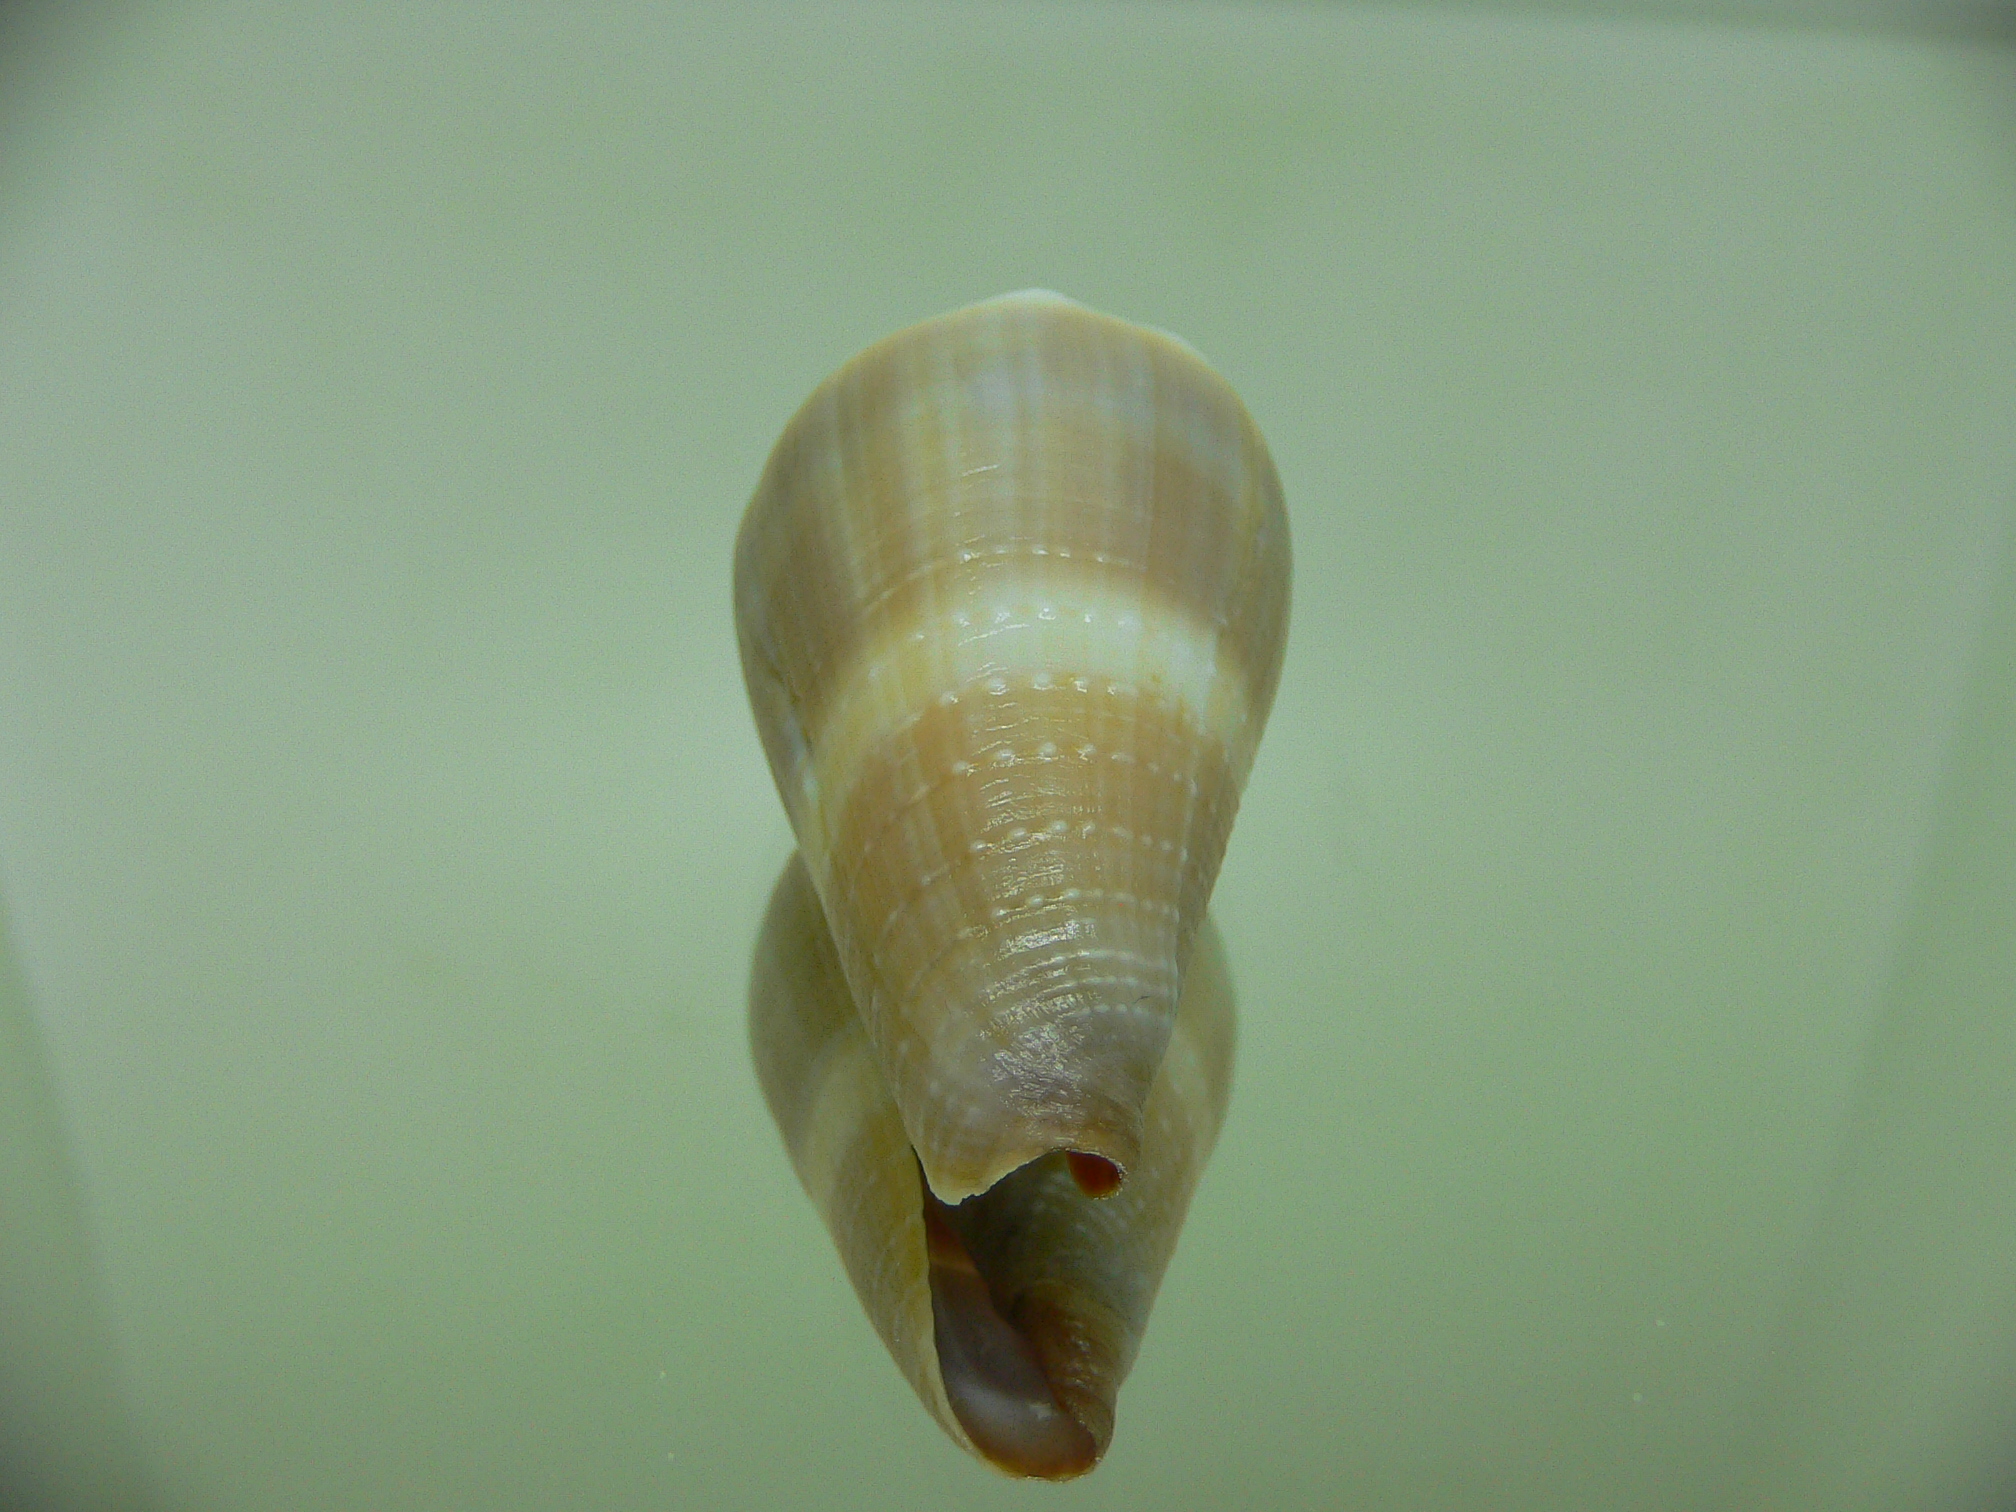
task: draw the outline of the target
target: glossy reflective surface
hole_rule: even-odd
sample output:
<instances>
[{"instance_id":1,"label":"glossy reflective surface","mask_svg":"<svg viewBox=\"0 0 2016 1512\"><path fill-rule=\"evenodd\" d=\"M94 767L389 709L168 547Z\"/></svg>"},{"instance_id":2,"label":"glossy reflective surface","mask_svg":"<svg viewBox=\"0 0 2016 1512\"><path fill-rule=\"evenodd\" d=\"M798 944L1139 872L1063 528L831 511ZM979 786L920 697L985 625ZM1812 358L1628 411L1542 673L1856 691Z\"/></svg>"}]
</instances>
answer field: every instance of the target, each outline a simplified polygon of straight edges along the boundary
<instances>
[{"instance_id":1,"label":"glossy reflective surface","mask_svg":"<svg viewBox=\"0 0 2016 1512\"><path fill-rule=\"evenodd\" d=\"M762 1109L743 1038L750 942L790 842L740 688L727 583L733 531L777 430L816 381L867 342L924 315L1031 284L1185 335L1230 379L1266 431L1296 524L1296 629L1215 902L1242 1005L1239 1084L1099 1473L1065 1494L1091 1505L1527 1508L1875 1507L1964 1496L1991 1478L2016 1339L2011 1104L2011 511L2016 491L2016 121L2007 51L1839 30L1318 8L529 10L186 5L41 26L0 107L0 872L15 967L8 1072L34 1125L0 1283L88 1361L69 1415L92 1446L122 1436L164 1507L996 1506L1018 1496L942 1441L866 1326ZM93 1257L89 1299L49 1285Z\"/></svg>"}]
</instances>

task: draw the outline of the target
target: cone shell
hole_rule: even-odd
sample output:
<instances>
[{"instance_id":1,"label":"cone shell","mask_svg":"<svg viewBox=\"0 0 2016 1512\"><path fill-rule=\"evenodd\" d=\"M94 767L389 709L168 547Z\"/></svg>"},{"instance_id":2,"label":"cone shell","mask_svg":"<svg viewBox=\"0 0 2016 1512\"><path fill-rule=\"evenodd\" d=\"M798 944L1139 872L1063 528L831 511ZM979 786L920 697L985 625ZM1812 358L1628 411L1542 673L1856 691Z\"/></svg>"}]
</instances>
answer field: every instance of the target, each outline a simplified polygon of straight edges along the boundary
<instances>
[{"instance_id":1,"label":"cone shell","mask_svg":"<svg viewBox=\"0 0 2016 1512\"><path fill-rule=\"evenodd\" d=\"M1234 1037L1233 992L1215 933L1207 923L1198 935L1166 1056L1150 1088L1137 1164L1118 1193L1098 1200L1081 1192L1059 1154L1039 1159L955 1210L931 1197L848 985L805 867L795 856L775 890L752 971L750 1029L757 1072L798 1174L828 1227L870 1320L926 1407L956 1443L1008 1473L1062 1479L1092 1468L1112 1437L1115 1397L1134 1357L1194 1186L1215 1140L1228 1096Z\"/></svg>"},{"instance_id":2,"label":"cone shell","mask_svg":"<svg viewBox=\"0 0 2016 1512\"><path fill-rule=\"evenodd\" d=\"M933 1192L954 1204L1051 1151L1077 1151L1125 1180L1140 1160L1145 1104L1166 1048L1185 969L1278 678L1289 602L1289 539L1278 481L1260 434L1232 390L1185 343L1037 291L987 302L898 333L856 357L813 394L778 441L740 529L734 592L742 661L761 736L884 1082Z\"/></svg>"}]
</instances>

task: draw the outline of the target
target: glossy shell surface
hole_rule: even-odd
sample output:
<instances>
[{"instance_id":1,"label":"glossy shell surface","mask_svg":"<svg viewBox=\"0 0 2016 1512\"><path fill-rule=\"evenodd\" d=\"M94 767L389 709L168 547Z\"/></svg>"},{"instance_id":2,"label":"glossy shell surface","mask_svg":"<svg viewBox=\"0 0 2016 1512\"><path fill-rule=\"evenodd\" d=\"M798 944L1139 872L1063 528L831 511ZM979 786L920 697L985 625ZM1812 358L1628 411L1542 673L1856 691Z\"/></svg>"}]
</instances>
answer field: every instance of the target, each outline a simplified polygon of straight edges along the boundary
<instances>
[{"instance_id":1,"label":"glossy shell surface","mask_svg":"<svg viewBox=\"0 0 2016 1512\"><path fill-rule=\"evenodd\" d=\"M1279 675L1289 598L1289 535L1277 477L1257 428L1229 386L1182 341L1032 290L916 325L866 350L816 390L779 439L746 514L735 553L735 604L742 662L763 742L879 1073L933 1193L955 1204L1051 1152L1074 1151L1087 1189L1128 1180L1141 1160L1145 1109L1167 1047L1185 972Z\"/></svg>"},{"instance_id":2,"label":"glossy shell surface","mask_svg":"<svg viewBox=\"0 0 2016 1512\"><path fill-rule=\"evenodd\" d=\"M1192 1193L1217 1134L1229 1091L1234 1037L1233 998L1222 951L1208 921L1195 947L1168 1049L1145 1104L1140 1159L1121 1190L1102 1199L1085 1195L1056 1154L1031 1163L956 1209L931 1198L847 984L803 862L795 856L774 893L751 974L750 1031L757 1074L801 1181L828 1227L863 1307L907 1380L953 1441L1007 1473L1062 1480L1091 1469L1112 1439L1116 1395L1134 1357Z\"/></svg>"}]
</instances>

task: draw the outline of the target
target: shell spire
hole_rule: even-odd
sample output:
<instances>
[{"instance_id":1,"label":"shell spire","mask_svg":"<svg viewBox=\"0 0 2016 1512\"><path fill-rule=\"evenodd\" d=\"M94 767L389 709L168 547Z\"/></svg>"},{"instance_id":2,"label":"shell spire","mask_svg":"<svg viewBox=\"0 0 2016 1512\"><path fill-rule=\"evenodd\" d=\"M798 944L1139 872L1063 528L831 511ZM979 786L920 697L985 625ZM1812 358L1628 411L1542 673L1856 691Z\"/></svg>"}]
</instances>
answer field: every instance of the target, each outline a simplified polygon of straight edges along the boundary
<instances>
[{"instance_id":1,"label":"shell spire","mask_svg":"<svg viewBox=\"0 0 2016 1512\"><path fill-rule=\"evenodd\" d=\"M1039 290L986 302L902 331L861 353L813 392L777 442L745 517L735 551L735 602L742 663L764 745L875 1057L932 1192L955 1204L1041 1156L1067 1150L1080 1186L1093 1193L1121 1183L1140 1157L1145 1102L1167 1047L1184 973L1279 676L1289 603L1289 536L1277 476L1257 428L1229 386L1184 343Z\"/></svg>"}]
</instances>

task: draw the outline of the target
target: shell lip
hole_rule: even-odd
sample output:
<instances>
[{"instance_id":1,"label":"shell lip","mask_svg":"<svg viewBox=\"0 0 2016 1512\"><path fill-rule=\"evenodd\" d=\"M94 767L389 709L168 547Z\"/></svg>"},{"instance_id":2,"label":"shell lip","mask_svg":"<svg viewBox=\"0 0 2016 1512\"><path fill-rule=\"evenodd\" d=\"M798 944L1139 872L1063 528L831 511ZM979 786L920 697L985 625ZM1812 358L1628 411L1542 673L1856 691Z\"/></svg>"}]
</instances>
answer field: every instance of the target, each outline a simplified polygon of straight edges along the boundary
<instances>
[{"instance_id":1,"label":"shell lip","mask_svg":"<svg viewBox=\"0 0 2016 1512\"><path fill-rule=\"evenodd\" d=\"M961 1235L955 1211L923 1191L922 1205L931 1301L933 1343L946 1402L976 1453L993 1467L1014 1476L1053 1480L1073 1479L1095 1467L1111 1439L1111 1403L1079 1400L1085 1393L1072 1390L1072 1371L1058 1369L1058 1341L1071 1339L1074 1329L1056 1327L1046 1306L1025 1309L1001 1294Z\"/></svg>"},{"instance_id":2,"label":"shell lip","mask_svg":"<svg viewBox=\"0 0 2016 1512\"><path fill-rule=\"evenodd\" d=\"M1120 1191L1140 1155L1141 1121L1138 1112L1119 1127L1109 1122L1060 1130L1054 1127L1034 1131L1032 1138L994 1145L979 1159L934 1159L913 1138L928 1191L939 1201L953 1206L993 1190L1002 1180L1051 1155L1063 1155L1081 1192L1100 1199Z\"/></svg>"},{"instance_id":3,"label":"shell lip","mask_svg":"<svg viewBox=\"0 0 2016 1512\"><path fill-rule=\"evenodd\" d=\"M1168 1046L1174 1018L1165 1011L1138 1015L1129 1039L1102 1048L1084 1041L1085 1027L1053 1017L1032 1018L1008 1045L992 1044L975 1059L957 1053L940 1057L933 1068L940 1079L935 1097L900 1111L932 1193L951 1205L992 1189L1007 1176L1051 1155L1069 1156L1081 1190L1100 1197L1119 1190L1139 1163L1145 1134L1145 1109ZM1112 1014L1086 1014L1083 1021L1108 1024Z\"/></svg>"}]
</instances>

